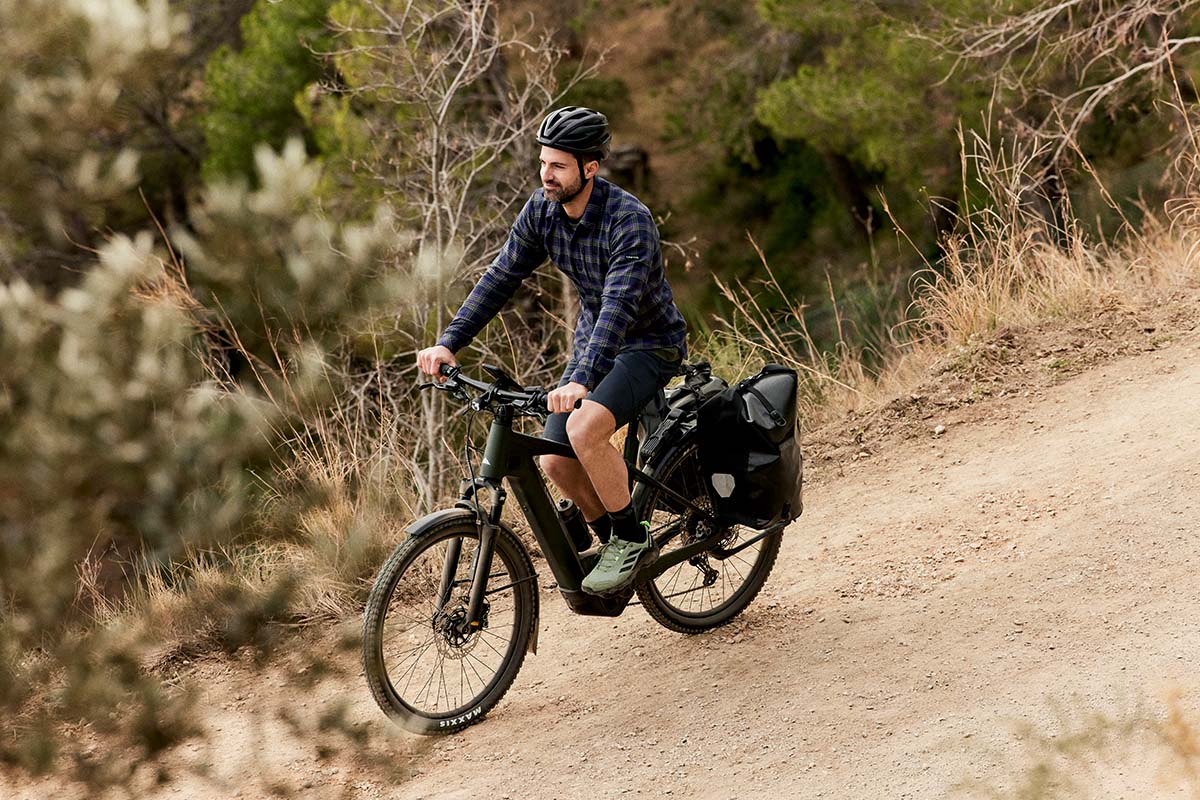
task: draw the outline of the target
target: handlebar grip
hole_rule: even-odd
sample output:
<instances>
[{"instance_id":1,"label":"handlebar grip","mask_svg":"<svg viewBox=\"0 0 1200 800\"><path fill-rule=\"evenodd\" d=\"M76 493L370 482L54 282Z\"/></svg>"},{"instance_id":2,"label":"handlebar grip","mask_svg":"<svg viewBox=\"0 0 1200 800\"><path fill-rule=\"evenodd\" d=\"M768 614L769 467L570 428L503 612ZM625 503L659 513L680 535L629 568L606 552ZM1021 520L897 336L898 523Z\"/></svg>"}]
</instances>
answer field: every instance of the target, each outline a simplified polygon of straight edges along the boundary
<instances>
[{"instance_id":1,"label":"handlebar grip","mask_svg":"<svg viewBox=\"0 0 1200 800\"><path fill-rule=\"evenodd\" d=\"M447 363L443 363L439 365L439 374L448 378L454 377L458 372L460 368L454 365Z\"/></svg>"}]
</instances>

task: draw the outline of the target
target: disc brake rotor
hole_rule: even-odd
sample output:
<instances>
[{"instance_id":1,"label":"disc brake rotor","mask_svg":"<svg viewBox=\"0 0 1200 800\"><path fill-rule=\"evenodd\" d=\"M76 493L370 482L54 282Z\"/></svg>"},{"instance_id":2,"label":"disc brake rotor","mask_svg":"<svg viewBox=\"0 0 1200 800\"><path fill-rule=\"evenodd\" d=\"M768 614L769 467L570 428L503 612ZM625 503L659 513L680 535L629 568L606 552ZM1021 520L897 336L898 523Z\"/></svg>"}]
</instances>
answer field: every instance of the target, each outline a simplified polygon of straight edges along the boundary
<instances>
[{"instance_id":1,"label":"disc brake rotor","mask_svg":"<svg viewBox=\"0 0 1200 800\"><path fill-rule=\"evenodd\" d=\"M471 653L479 642L481 631L487 628L490 605L485 597L480 613L479 627L469 631L466 623L467 615L466 605L459 604L451 612L439 614L433 623L436 634L435 644L440 654L447 658L462 659Z\"/></svg>"}]
</instances>

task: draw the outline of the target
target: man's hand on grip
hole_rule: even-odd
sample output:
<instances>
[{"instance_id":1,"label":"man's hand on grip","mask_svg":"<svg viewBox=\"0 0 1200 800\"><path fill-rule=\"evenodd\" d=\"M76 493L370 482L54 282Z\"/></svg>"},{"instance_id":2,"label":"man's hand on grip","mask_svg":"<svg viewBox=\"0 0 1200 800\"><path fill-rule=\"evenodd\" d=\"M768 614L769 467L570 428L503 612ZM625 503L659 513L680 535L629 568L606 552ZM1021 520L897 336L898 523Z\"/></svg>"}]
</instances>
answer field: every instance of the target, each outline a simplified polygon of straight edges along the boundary
<instances>
[{"instance_id":1,"label":"man's hand on grip","mask_svg":"<svg viewBox=\"0 0 1200 800\"><path fill-rule=\"evenodd\" d=\"M547 408L552 413L558 413L569 412L575 408L577 403L586 397L588 390L582 384L571 382L550 392L547 396Z\"/></svg>"},{"instance_id":2,"label":"man's hand on grip","mask_svg":"<svg viewBox=\"0 0 1200 800\"><path fill-rule=\"evenodd\" d=\"M445 382L446 378L438 373L442 364L449 364L453 366L457 366L455 355L446 347L438 345L421 350L417 355L417 363L421 372L434 378L440 383Z\"/></svg>"}]
</instances>

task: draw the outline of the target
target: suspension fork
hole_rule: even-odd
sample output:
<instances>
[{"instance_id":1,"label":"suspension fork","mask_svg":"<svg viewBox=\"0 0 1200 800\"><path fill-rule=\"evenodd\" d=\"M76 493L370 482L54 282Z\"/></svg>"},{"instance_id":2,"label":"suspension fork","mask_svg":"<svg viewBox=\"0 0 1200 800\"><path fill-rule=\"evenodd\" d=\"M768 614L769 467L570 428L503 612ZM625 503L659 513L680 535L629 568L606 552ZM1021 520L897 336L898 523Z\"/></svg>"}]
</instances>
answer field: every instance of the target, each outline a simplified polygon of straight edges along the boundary
<instances>
[{"instance_id":1,"label":"suspension fork","mask_svg":"<svg viewBox=\"0 0 1200 800\"><path fill-rule=\"evenodd\" d=\"M489 515L480 527L479 533L480 537L471 582L466 619L467 626L472 629L480 627L480 615L488 581L490 576L496 536L498 535L501 515L507 493L503 487L497 485L494 489L494 501Z\"/></svg>"},{"instance_id":2,"label":"suspension fork","mask_svg":"<svg viewBox=\"0 0 1200 800\"><path fill-rule=\"evenodd\" d=\"M490 565L496 533L506 493L502 487L496 487L478 480L465 490L462 498L456 505L466 508L471 506L476 512L476 522L482 517L485 521L479 524L480 544L476 552L471 570L471 590L468 600L475 595L475 587L478 582L478 566L485 562L482 584L485 590L481 596L486 595L487 577L490 573ZM451 600L456 586L464 581L455 581L462 549L462 537L455 537L448 542L436 603L435 612L440 613ZM478 504L478 490L485 488L493 488L495 501L492 509L485 518Z\"/></svg>"},{"instance_id":3,"label":"suspension fork","mask_svg":"<svg viewBox=\"0 0 1200 800\"><path fill-rule=\"evenodd\" d=\"M454 578L457 572L462 545L462 537L455 537L448 542L435 612L440 613L449 601L454 587Z\"/></svg>"}]
</instances>

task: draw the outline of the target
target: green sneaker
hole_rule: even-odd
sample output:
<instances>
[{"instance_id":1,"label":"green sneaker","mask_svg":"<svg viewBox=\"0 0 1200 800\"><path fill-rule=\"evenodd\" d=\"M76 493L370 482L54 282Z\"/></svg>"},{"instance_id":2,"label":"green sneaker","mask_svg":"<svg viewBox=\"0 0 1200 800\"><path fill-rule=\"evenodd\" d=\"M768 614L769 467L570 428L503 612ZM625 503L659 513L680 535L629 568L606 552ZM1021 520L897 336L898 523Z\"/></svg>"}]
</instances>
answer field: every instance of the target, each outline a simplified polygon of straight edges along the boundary
<instances>
[{"instance_id":1,"label":"green sneaker","mask_svg":"<svg viewBox=\"0 0 1200 800\"><path fill-rule=\"evenodd\" d=\"M582 590L594 594L607 594L614 593L628 586L643 567L658 559L658 551L649 532L649 523L644 521L640 523L647 529L647 540L640 543L627 541L614 535L599 549L599 561L582 582Z\"/></svg>"}]
</instances>

